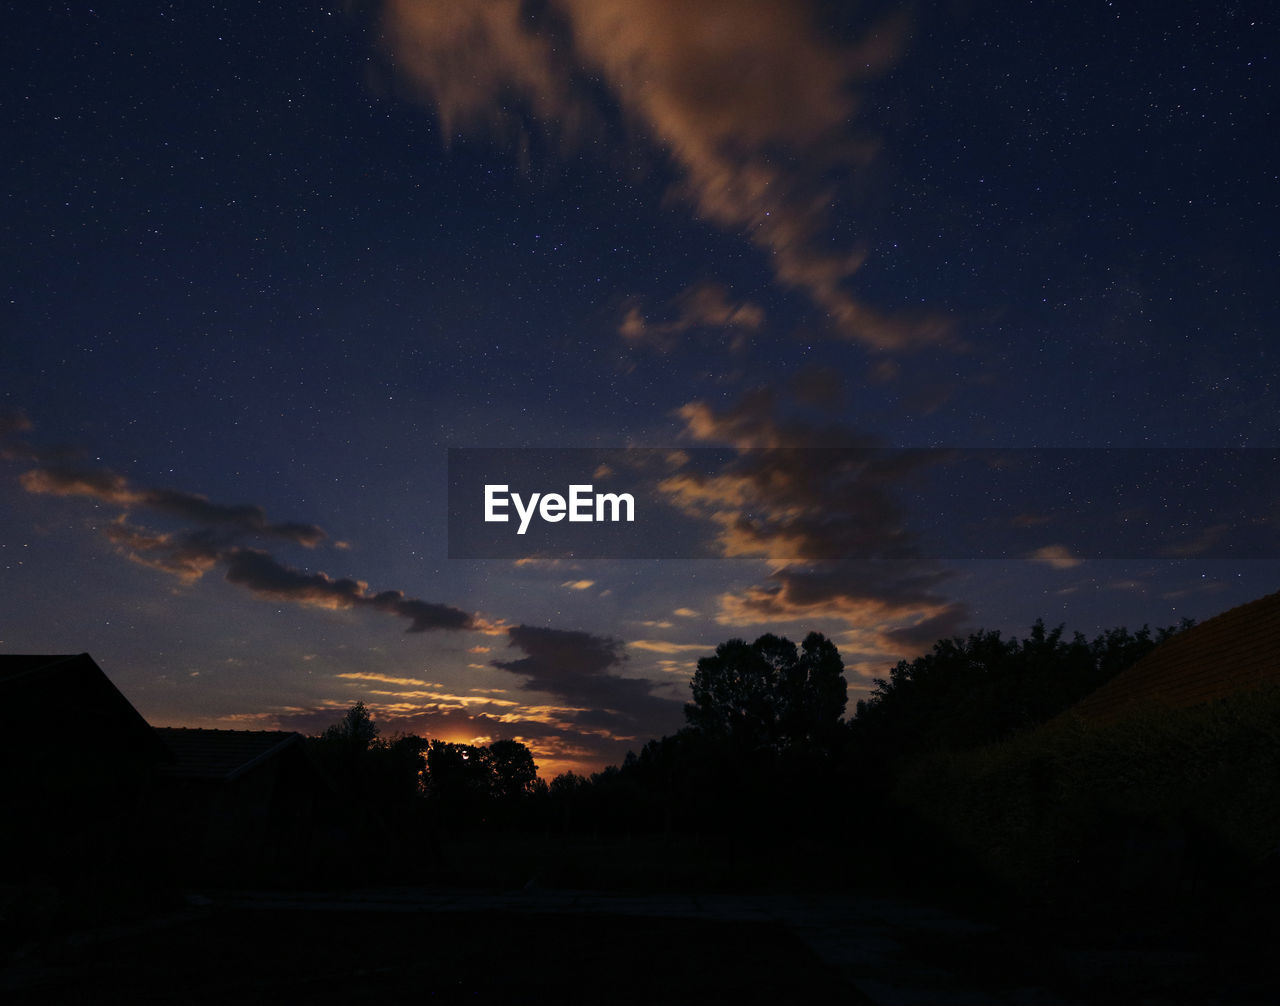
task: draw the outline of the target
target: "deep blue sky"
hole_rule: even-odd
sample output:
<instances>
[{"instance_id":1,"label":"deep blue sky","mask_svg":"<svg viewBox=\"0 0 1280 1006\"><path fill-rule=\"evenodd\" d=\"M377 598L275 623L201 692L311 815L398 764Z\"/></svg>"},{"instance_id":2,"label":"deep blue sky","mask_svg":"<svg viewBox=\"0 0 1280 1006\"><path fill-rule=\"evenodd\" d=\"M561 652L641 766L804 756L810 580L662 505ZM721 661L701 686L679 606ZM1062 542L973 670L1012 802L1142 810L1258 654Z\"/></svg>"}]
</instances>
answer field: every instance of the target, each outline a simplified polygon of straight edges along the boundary
<instances>
[{"instance_id":1,"label":"deep blue sky","mask_svg":"<svg viewBox=\"0 0 1280 1006\"><path fill-rule=\"evenodd\" d=\"M818 468L798 463L763 496L735 497L730 473L709 487L717 506L688 507L723 551L733 547L714 511L763 515L767 530L732 560L451 561L446 554L447 447L763 446L1272 448L1278 445L1276 22L1269 4L1232 4L1192 17L1167 4L961 3L919 6L595 0L432 4L401 0L346 11L321 4L40 5L11 11L2 65L0 408L7 416L0 486L0 647L10 652L90 651L154 723L322 727L360 697L386 726L455 739L521 737L545 772L595 767L678 725L693 662L730 635L829 633L845 653L853 695L929 638L984 627L1022 633L1037 616L1081 631L1203 617L1277 588L1277 562L1223 549L1238 513L1170 513L1155 485L1145 514L1166 550L1138 559L1079 552L1062 499L1036 546L1009 562L916 556L870 563L827 552L847 517ZM804 511L811 567L782 562L787 515ZM1255 517L1274 542L1274 511Z\"/></svg>"}]
</instances>

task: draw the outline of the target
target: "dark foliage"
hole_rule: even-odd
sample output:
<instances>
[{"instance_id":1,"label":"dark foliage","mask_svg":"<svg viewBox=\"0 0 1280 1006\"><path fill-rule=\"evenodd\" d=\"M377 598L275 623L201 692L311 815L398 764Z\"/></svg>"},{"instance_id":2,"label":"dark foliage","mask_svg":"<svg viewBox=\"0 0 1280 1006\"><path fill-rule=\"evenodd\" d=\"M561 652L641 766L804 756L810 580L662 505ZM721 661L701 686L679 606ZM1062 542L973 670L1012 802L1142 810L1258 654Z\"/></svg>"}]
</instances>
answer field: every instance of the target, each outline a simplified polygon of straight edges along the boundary
<instances>
[{"instance_id":1,"label":"dark foliage","mask_svg":"<svg viewBox=\"0 0 1280 1006\"><path fill-rule=\"evenodd\" d=\"M1038 620L1027 637L1003 639L998 631L980 631L964 638L938 640L932 651L911 661L900 661L886 679L878 679L869 699L858 702L850 728L856 748L862 757L883 766L932 749L966 748L996 741L1016 731L1048 722L1142 657L1178 629L1171 627L1153 632L1146 626L1134 634L1123 628L1109 630L1088 641L1080 632L1065 639L1062 625L1050 630Z\"/></svg>"},{"instance_id":2,"label":"dark foliage","mask_svg":"<svg viewBox=\"0 0 1280 1006\"><path fill-rule=\"evenodd\" d=\"M732 742L739 750L779 752L826 746L832 742L847 701L847 690L840 653L830 641L816 631L805 638L799 650L791 641L768 633L749 644L737 638L718 645L714 656L699 659L692 683L693 703L686 706L686 717L691 727L710 739Z\"/></svg>"},{"instance_id":3,"label":"dark foliage","mask_svg":"<svg viewBox=\"0 0 1280 1006\"><path fill-rule=\"evenodd\" d=\"M846 806L837 796L845 769L840 756L846 745L840 718L846 702L846 685L839 650L821 634L810 633L800 647L771 633L751 643L734 639L718 646L714 655L700 659L692 686L694 702L685 707L689 726L674 735L647 742L638 754L630 752L621 766L609 768L586 781L574 775L554 779L549 791L550 818L565 827L601 834L739 833L745 845L767 843L781 836L827 826Z\"/></svg>"},{"instance_id":4,"label":"dark foliage","mask_svg":"<svg viewBox=\"0 0 1280 1006\"><path fill-rule=\"evenodd\" d=\"M440 827L472 827L497 821L510 822L527 812L535 798L546 794L546 784L540 781L531 751L516 740L498 740L489 745L471 745L402 734L386 739L379 737L379 729L362 702L357 702L339 722L308 742L318 765L347 798L352 809L352 827L366 834L390 831L381 839L396 844L431 841Z\"/></svg>"}]
</instances>

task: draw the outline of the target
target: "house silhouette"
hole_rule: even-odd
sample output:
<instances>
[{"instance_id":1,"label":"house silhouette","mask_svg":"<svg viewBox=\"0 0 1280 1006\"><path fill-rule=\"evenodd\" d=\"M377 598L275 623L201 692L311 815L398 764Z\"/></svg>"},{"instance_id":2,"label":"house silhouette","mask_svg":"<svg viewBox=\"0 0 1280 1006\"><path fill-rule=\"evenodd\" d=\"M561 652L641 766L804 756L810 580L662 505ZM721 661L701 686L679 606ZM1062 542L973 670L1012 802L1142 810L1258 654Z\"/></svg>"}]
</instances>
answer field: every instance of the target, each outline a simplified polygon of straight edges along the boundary
<instances>
[{"instance_id":1,"label":"house silhouette","mask_svg":"<svg viewBox=\"0 0 1280 1006\"><path fill-rule=\"evenodd\" d=\"M8 854L53 877L116 870L182 879L254 879L319 868L343 854L341 799L310 759L301 735L293 732L158 728L150 726L87 653L68 655L0 655L0 699L11 714L9 727L0 733L6 826L2 832Z\"/></svg>"}]
</instances>

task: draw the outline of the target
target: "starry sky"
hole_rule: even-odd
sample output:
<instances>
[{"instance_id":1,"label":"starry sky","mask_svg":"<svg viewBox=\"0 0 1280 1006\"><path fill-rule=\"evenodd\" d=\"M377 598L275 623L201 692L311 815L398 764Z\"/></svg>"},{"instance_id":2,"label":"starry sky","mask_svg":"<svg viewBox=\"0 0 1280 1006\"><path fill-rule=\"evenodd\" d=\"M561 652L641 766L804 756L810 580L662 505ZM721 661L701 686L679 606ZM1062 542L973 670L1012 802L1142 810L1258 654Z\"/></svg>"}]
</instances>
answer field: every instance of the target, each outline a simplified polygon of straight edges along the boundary
<instances>
[{"instance_id":1,"label":"starry sky","mask_svg":"<svg viewBox=\"0 0 1280 1006\"><path fill-rule=\"evenodd\" d=\"M516 737L531 747L543 775L597 769L680 725L694 662L726 638L825 631L842 649L852 698L938 637L985 628L1022 634L1037 617L1084 632L1204 618L1280 587L1276 512L1278 404L1276 20L1270 4L1044 3L966 0L908 6L767 0L386 0L368 3L19 5L6 18L0 171L0 647L6 652L89 652L153 724L319 730L362 698L383 728L466 742ZM538 450L591 458L583 483L642 459L682 544L628 552L498 548L499 558L450 558L450 449L504 449L521 472Z\"/></svg>"}]
</instances>

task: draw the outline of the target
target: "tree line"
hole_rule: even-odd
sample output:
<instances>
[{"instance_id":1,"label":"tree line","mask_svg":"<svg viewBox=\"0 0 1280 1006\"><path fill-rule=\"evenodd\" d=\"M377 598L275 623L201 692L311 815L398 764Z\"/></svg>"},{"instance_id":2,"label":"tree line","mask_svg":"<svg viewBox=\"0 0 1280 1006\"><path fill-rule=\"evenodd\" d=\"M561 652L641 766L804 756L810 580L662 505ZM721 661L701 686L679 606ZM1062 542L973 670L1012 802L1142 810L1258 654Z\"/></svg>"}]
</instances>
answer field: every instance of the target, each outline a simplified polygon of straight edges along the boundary
<instances>
[{"instance_id":1,"label":"tree line","mask_svg":"<svg viewBox=\"0 0 1280 1006\"><path fill-rule=\"evenodd\" d=\"M383 739L362 702L310 744L322 768L391 828L533 828L602 835L639 833L750 834L763 840L800 830L822 835L841 831L885 796L900 767L930 752L974 749L1052 720L1183 626L1133 632L1118 627L1090 639L1038 621L1023 638L987 631L937 641L928 653L896 665L845 718L848 686L837 645L820 633L810 632L799 645L775 634L728 640L697 662L683 730L648 742L621 763L589 776L565 772L547 783L538 777L531 750L515 739L474 746L406 735Z\"/></svg>"}]
</instances>

